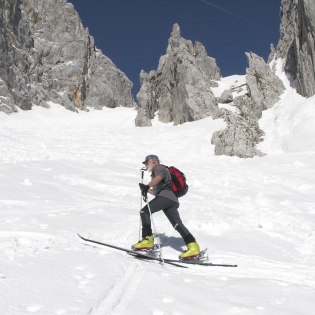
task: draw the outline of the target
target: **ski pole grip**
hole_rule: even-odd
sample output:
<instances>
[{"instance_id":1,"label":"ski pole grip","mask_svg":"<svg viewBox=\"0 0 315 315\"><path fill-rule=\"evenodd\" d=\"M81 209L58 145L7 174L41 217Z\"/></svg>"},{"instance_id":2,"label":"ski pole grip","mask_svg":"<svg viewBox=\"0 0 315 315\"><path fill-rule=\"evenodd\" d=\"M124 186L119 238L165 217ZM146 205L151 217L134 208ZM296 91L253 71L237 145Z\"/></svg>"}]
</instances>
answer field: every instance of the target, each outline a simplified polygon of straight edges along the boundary
<instances>
[{"instance_id":1,"label":"ski pole grip","mask_svg":"<svg viewBox=\"0 0 315 315\"><path fill-rule=\"evenodd\" d=\"M146 169L145 168L141 168L140 170L141 172L141 177L143 181L144 176L144 172Z\"/></svg>"}]
</instances>

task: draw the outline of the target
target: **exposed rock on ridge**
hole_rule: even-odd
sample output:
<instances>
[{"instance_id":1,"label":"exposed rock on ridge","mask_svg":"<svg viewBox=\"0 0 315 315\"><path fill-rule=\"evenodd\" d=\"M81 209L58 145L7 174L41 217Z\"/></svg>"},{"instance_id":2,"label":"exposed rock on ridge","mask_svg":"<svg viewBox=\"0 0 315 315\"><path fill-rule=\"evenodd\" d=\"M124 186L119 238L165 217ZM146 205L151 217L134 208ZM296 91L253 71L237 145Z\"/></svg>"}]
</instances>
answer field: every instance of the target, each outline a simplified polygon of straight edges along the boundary
<instances>
[{"instance_id":1,"label":"exposed rock on ridge","mask_svg":"<svg viewBox=\"0 0 315 315\"><path fill-rule=\"evenodd\" d=\"M16 110L15 105L23 109L30 109L32 104L46 106L48 101L59 103L71 110L83 109L89 106L99 108L104 107L133 106L134 102L131 93L132 84L126 76L105 56L95 47L94 40L83 26L78 15L71 4L64 0L14 0L10 1L0 0L2 9L0 24L1 28L0 35L1 50L0 59L0 110L9 113Z\"/></svg>"},{"instance_id":2,"label":"exposed rock on ridge","mask_svg":"<svg viewBox=\"0 0 315 315\"><path fill-rule=\"evenodd\" d=\"M16 111L16 106L26 110L31 108L30 89L29 85L30 83L28 74L30 70L31 58L30 54L33 46L33 40L30 34L30 28L27 20L22 14L20 8L21 0L14 0L8 1L4 0L0 0L0 87L0 111L7 113L11 113Z\"/></svg>"},{"instance_id":3,"label":"exposed rock on ridge","mask_svg":"<svg viewBox=\"0 0 315 315\"><path fill-rule=\"evenodd\" d=\"M160 58L159 64L157 70L149 73L142 71L140 75L141 84L141 88L137 96L138 106L138 114L136 118L136 126L149 126L157 111L159 120L163 122L174 122L174 124L179 124L200 119L212 115L217 109L217 102L211 90L213 84L212 80L219 80L221 76L220 70L216 64L215 59L207 56L207 52L202 44L197 42L193 45L191 41L182 38L178 24L174 24L170 39L169 40L166 54Z\"/></svg>"},{"instance_id":4,"label":"exposed rock on ridge","mask_svg":"<svg viewBox=\"0 0 315 315\"><path fill-rule=\"evenodd\" d=\"M275 56L285 60L285 71L292 75L296 82L297 91L303 96L308 97L315 95L315 0L282 0L281 10L280 14L281 18L280 37L278 45L275 52ZM274 52L270 58L274 57Z\"/></svg>"},{"instance_id":5,"label":"exposed rock on ridge","mask_svg":"<svg viewBox=\"0 0 315 315\"><path fill-rule=\"evenodd\" d=\"M256 150L256 144L260 141L263 134L258 125L258 120L261 116L262 111L273 106L277 101L284 89L282 82L274 75L269 66L265 64L263 60L252 54L247 54L249 62L246 78L248 94L234 100L234 105L240 110L238 115L222 108L217 116L225 119L227 123L227 128L214 134L211 142L215 144L215 154L236 155L242 157L249 157L262 154ZM282 0L280 16L281 17L280 36L279 42L276 49L272 46L268 62L270 63L274 58L282 58L284 61L284 70L293 78L298 93L305 97L309 97L315 95L315 4L314 0Z\"/></svg>"},{"instance_id":6,"label":"exposed rock on ridge","mask_svg":"<svg viewBox=\"0 0 315 315\"><path fill-rule=\"evenodd\" d=\"M262 58L253 53L246 53L249 63L249 67L246 71L247 94L234 98L234 106L238 109L237 113L221 108L213 118L223 118L227 124L227 128L223 130L214 133L211 141L215 146L215 155L224 155L244 157L252 157L256 155L262 155L263 153L256 149L256 145L260 142L263 135L263 131L259 129L258 120L261 116L263 110L271 107L279 100L279 96L283 93L284 87L282 82L272 71Z\"/></svg>"}]
</instances>

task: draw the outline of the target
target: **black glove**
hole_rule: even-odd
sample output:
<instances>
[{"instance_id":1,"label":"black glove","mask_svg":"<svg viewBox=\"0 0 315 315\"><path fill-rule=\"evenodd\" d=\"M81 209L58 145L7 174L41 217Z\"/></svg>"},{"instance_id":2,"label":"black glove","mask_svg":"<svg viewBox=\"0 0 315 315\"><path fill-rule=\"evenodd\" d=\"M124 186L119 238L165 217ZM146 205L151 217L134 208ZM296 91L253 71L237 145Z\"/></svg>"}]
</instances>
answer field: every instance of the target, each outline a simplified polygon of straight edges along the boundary
<instances>
[{"instance_id":1,"label":"black glove","mask_svg":"<svg viewBox=\"0 0 315 315\"><path fill-rule=\"evenodd\" d=\"M148 191L150 188L150 186L148 185L142 184L144 183L139 183L139 188L140 186L141 193L145 200L146 198L147 200L147 195Z\"/></svg>"}]
</instances>

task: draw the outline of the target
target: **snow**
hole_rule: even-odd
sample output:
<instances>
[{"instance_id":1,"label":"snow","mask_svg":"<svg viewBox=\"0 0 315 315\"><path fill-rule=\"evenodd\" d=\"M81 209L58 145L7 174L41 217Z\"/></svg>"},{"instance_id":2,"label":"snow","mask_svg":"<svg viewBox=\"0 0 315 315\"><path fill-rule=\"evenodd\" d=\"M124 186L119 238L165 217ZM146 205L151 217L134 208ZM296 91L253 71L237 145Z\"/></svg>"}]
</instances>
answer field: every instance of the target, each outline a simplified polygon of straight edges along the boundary
<instances>
[{"instance_id":1,"label":"snow","mask_svg":"<svg viewBox=\"0 0 315 315\"><path fill-rule=\"evenodd\" d=\"M314 98L304 99L288 88L280 101L271 109L265 112L259 123L266 134L261 148L268 156L246 159L214 155L210 140L213 132L226 126L223 121L209 118L178 126L154 122L153 127L134 128L135 110L122 108L74 113L54 104L48 109L36 107L32 110L10 115L0 114L0 207L1 211L0 232L0 311L6 315L56 315L115 314L146 315L213 314L217 315L242 314L312 315L315 304L315 195ZM138 185L143 158L151 153L159 155L163 163L176 166L186 174L190 188L187 196L181 198L180 212L183 220L203 248L207 247L211 262L239 264L237 268L191 266L185 270L159 263L140 261L121 252L99 246L88 245L77 237L77 233L124 247L128 247L138 240L140 198ZM163 256L175 259L185 247L182 240L161 212L153 216L163 245Z\"/></svg>"},{"instance_id":2,"label":"snow","mask_svg":"<svg viewBox=\"0 0 315 315\"><path fill-rule=\"evenodd\" d=\"M233 93L233 97L239 96L245 94L246 92L246 87L244 86L246 82L246 75L233 75L221 78L221 80L215 82L219 85L216 87L211 88L213 93L216 97L220 97L222 93L226 90L230 89L234 90ZM239 88L242 88L242 92L237 92Z\"/></svg>"},{"instance_id":3,"label":"snow","mask_svg":"<svg viewBox=\"0 0 315 315\"><path fill-rule=\"evenodd\" d=\"M297 152L311 153L315 151L315 143L314 139L315 135L315 96L306 99L299 95L292 86L295 82L290 82L289 80L280 69L282 69L282 63L281 59L271 62L271 67L275 67L277 75L283 82L286 88L286 93L283 94L280 101L275 106L268 110L263 112L263 116L260 122L260 127L266 132L266 139L260 146L261 149L268 154L290 152L292 153Z\"/></svg>"},{"instance_id":4,"label":"snow","mask_svg":"<svg viewBox=\"0 0 315 315\"><path fill-rule=\"evenodd\" d=\"M247 89L245 85L246 83L246 76L244 75L231 75L233 76L224 77L217 81L215 82L219 85L216 87L211 88L212 91L215 97L219 98L225 90L229 90L232 92L233 98L235 98L239 96L241 96L247 93ZM218 108L223 108L235 113L235 114L239 114L239 109L235 107L233 102L228 104L218 103Z\"/></svg>"}]
</instances>

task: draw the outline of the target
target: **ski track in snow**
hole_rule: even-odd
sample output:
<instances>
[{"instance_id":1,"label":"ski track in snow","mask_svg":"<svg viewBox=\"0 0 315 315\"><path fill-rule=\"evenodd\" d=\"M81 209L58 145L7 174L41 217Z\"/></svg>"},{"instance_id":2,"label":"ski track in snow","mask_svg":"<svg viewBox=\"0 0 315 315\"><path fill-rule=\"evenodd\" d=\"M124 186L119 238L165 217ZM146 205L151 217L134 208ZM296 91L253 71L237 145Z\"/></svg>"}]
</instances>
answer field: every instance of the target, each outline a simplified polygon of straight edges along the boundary
<instances>
[{"instance_id":1,"label":"ski track in snow","mask_svg":"<svg viewBox=\"0 0 315 315\"><path fill-rule=\"evenodd\" d=\"M302 138L292 137L296 150L290 140L291 116L295 118L294 135L304 135L304 127L310 137L315 137L315 130L298 122L304 117L293 114L299 109L288 101L304 101L294 94L289 93L275 107L265 113L261 124L267 132L269 126L274 133L267 134L262 146L270 154L266 157L243 160L229 157L215 157L210 142L211 134L225 125L222 121L209 118L179 126L153 121L153 128L134 128L135 113L133 109L120 108L76 114L57 106L48 110L41 108L8 116L0 113L0 204L1 210L0 233L0 286L2 297L0 301L1 314L10 315L75 315L132 314L142 315L214 314L218 315L241 314L311 315L315 305L314 298L315 286L315 198L313 193L315 186L314 148ZM140 202L138 186L141 162L146 154L158 154L164 164L177 166L185 172L190 186L188 195L181 199L180 211L184 222L196 237L202 248L207 247L211 262L238 264L238 268L191 266L185 270L152 262L139 261L123 253L100 246L87 246L76 237L77 232L93 239L127 247L138 240L139 212ZM184 247L183 242L162 213L156 213L154 218L163 246L163 257L175 258ZM309 111L305 113L310 123L312 115L310 101L304 100ZM281 104L285 104L292 112L290 116ZM237 78L231 78L222 83L234 82ZM281 124L273 123L281 118ZM144 182L150 180L147 173Z\"/></svg>"},{"instance_id":2,"label":"ski track in snow","mask_svg":"<svg viewBox=\"0 0 315 315\"><path fill-rule=\"evenodd\" d=\"M126 271L121 278L116 281L110 289L110 291L105 293L103 298L98 302L96 306L91 309L88 313L88 315L92 315L115 314L115 315L122 314L127 314L128 312L127 308L132 299L137 297L135 295L139 286L144 275L144 271L139 264L134 263L129 265Z\"/></svg>"}]
</instances>

